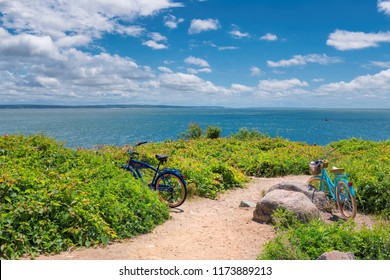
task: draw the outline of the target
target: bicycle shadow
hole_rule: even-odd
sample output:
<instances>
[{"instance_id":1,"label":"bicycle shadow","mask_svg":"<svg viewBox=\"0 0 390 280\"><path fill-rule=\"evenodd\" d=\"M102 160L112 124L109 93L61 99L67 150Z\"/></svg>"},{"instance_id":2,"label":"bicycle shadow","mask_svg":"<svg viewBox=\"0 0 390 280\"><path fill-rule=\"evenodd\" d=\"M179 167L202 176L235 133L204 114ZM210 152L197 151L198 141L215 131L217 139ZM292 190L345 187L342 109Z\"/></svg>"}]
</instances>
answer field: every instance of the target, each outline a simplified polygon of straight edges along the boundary
<instances>
[{"instance_id":1,"label":"bicycle shadow","mask_svg":"<svg viewBox=\"0 0 390 280\"><path fill-rule=\"evenodd\" d=\"M323 220L327 222L334 222L343 221L346 219L344 219L338 215L334 213L326 212L321 212L322 221Z\"/></svg>"},{"instance_id":2,"label":"bicycle shadow","mask_svg":"<svg viewBox=\"0 0 390 280\"><path fill-rule=\"evenodd\" d=\"M173 213L184 213L184 210L180 208L170 208L170 212Z\"/></svg>"}]
</instances>

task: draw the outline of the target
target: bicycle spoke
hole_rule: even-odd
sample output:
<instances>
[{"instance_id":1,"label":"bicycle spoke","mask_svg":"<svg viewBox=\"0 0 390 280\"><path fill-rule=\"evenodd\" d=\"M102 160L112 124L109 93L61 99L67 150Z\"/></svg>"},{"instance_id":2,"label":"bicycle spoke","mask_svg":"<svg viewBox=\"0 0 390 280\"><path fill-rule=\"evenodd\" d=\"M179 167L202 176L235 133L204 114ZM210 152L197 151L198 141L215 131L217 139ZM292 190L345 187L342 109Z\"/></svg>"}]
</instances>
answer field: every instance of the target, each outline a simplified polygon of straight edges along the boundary
<instances>
[{"instance_id":1,"label":"bicycle spoke","mask_svg":"<svg viewBox=\"0 0 390 280\"><path fill-rule=\"evenodd\" d=\"M160 176L157 181L156 186L156 190L158 193L161 200L165 202L171 207L178 207L183 203L186 198L187 190L186 192L186 187L184 183L176 174L171 173L167 173Z\"/></svg>"},{"instance_id":2,"label":"bicycle spoke","mask_svg":"<svg viewBox=\"0 0 390 280\"><path fill-rule=\"evenodd\" d=\"M338 207L342 216L347 219L351 218L353 219L356 215L356 199L351 193L348 187L346 182L342 181L340 181L337 187L336 192L336 196Z\"/></svg>"}]
</instances>

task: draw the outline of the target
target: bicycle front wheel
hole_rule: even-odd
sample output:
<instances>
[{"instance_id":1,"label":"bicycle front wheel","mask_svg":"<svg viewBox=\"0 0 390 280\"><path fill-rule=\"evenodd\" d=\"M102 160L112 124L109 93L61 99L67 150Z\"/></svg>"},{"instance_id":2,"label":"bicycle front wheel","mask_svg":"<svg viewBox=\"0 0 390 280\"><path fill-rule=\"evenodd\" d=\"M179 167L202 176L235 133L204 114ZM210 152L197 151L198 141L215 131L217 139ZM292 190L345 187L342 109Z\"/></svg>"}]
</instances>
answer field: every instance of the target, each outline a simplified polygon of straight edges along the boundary
<instances>
[{"instance_id":1,"label":"bicycle front wheel","mask_svg":"<svg viewBox=\"0 0 390 280\"><path fill-rule=\"evenodd\" d=\"M346 219L353 219L356 215L357 211L356 204L356 200L355 196L353 196L348 186L348 183L344 181L340 181L337 186L336 191L336 198L338 207L342 216Z\"/></svg>"},{"instance_id":2,"label":"bicycle front wheel","mask_svg":"<svg viewBox=\"0 0 390 280\"><path fill-rule=\"evenodd\" d=\"M183 179L174 173L167 172L161 174L156 181L156 186L155 190L156 190L158 194L160 199L164 202L168 204L168 206L172 208L177 207L183 204L186 198L187 194L187 190L186 185Z\"/></svg>"}]
</instances>

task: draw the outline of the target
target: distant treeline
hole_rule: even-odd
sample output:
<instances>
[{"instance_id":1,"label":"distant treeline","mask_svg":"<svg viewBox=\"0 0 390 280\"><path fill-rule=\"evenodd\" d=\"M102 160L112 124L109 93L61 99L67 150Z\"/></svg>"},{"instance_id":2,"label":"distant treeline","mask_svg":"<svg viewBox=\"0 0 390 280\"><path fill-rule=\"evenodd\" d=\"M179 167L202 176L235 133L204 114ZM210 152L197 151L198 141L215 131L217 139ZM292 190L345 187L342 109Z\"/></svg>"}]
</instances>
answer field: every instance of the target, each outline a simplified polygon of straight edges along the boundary
<instances>
[{"instance_id":1,"label":"distant treeline","mask_svg":"<svg viewBox=\"0 0 390 280\"><path fill-rule=\"evenodd\" d=\"M12 104L8 105L0 105L0 109L58 109L81 108L225 108L221 106L185 106L163 105L125 105L119 104L107 105L51 105L31 104Z\"/></svg>"}]
</instances>

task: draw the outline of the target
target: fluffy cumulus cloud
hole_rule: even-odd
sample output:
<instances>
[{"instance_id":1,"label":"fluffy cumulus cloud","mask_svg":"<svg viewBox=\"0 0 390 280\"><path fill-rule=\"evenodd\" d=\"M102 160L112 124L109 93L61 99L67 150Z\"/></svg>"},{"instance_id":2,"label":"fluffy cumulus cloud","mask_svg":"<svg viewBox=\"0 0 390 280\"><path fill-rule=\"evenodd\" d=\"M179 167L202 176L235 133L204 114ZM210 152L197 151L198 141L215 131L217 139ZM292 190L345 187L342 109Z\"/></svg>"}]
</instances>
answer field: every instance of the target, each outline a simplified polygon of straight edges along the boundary
<instances>
[{"instance_id":1,"label":"fluffy cumulus cloud","mask_svg":"<svg viewBox=\"0 0 390 280\"><path fill-rule=\"evenodd\" d=\"M293 88L300 87L304 87L308 86L308 83L304 81L300 81L299 79L293 78L292 79L278 80L274 79L262 80L259 83L258 87L260 90L273 92L274 91L284 91L289 90Z\"/></svg>"},{"instance_id":2,"label":"fluffy cumulus cloud","mask_svg":"<svg viewBox=\"0 0 390 280\"><path fill-rule=\"evenodd\" d=\"M252 66L250 69L251 76L260 76L261 74L261 69L255 66Z\"/></svg>"},{"instance_id":3,"label":"fluffy cumulus cloud","mask_svg":"<svg viewBox=\"0 0 390 280\"><path fill-rule=\"evenodd\" d=\"M379 11L383 12L387 15L390 16L390 1L388 0L381 0L379 1L378 2L378 7Z\"/></svg>"},{"instance_id":4,"label":"fluffy cumulus cloud","mask_svg":"<svg viewBox=\"0 0 390 280\"><path fill-rule=\"evenodd\" d=\"M207 31L213 30L217 30L221 28L221 26L218 20L216 19L204 19L206 20L198 19L193 19L191 22L190 29L189 27L188 33L191 34L196 34L201 33Z\"/></svg>"},{"instance_id":5,"label":"fluffy cumulus cloud","mask_svg":"<svg viewBox=\"0 0 390 280\"><path fill-rule=\"evenodd\" d=\"M337 30L330 34L326 44L339 50L344 51L349 50L360 49L379 46L379 44L384 43L390 43L390 32L367 33L363 32L354 32L342 30Z\"/></svg>"},{"instance_id":6,"label":"fluffy cumulus cloud","mask_svg":"<svg viewBox=\"0 0 390 280\"><path fill-rule=\"evenodd\" d=\"M277 35L275 35L271 33L267 33L259 38L261 39L259 40L272 41L277 41L278 39Z\"/></svg>"},{"instance_id":7,"label":"fluffy cumulus cloud","mask_svg":"<svg viewBox=\"0 0 390 280\"><path fill-rule=\"evenodd\" d=\"M234 25L232 26L232 30L229 32L232 37L237 39L246 38L250 37L250 34L246 32L242 32L240 31L238 26Z\"/></svg>"},{"instance_id":8,"label":"fluffy cumulus cloud","mask_svg":"<svg viewBox=\"0 0 390 280\"><path fill-rule=\"evenodd\" d=\"M337 82L324 85L320 87L316 93L323 94L353 93L352 94L357 97L363 97L369 95L374 95L379 98L387 96L390 89L390 69L386 69L378 73L370 75L365 75L359 76L348 82ZM360 94L363 93L363 95Z\"/></svg>"},{"instance_id":9,"label":"fluffy cumulus cloud","mask_svg":"<svg viewBox=\"0 0 390 280\"><path fill-rule=\"evenodd\" d=\"M148 40L142 43L144 45L156 50L167 49L168 47L164 42L168 41L167 40L167 38L159 33L157 32L152 32L148 34L148 37L152 40Z\"/></svg>"},{"instance_id":10,"label":"fluffy cumulus cloud","mask_svg":"<svg viewBox=\"0 0 390 280\"><path fill-rule=\"evenodd\" d=\"M176 29L180 23L184 22L184 19L182 18L176 18L176 17L172 15L169 15L164 17L164 25L169 28L172 29Z\"/></svg>"},{"instance_id":11,"label":"fluffy cumulus cloud","mask_svg":"<svg viewBox=\"0 0 390 280\"><path fill-rule=\"evenodd\" d=\"M25 34L19 34L13 35L3 28L0 27L0 52L5 55L12 56L21 56L27 57L31 56L40 57L45 57L58 60L63 57L60 52L54 41L48 36Z\"/></svg>"},{"instance_id":12,"label":"fluffy cumulus cloud","mask_svg":"<svg viewBox=\"0 0 390 280\"><path fill-rule=\"evenodd\" d=\"M330 57L325 54L310 54L308 55L296 55L289 59L282 60L274 62L275 61L267 61L267 65L270 67L283 67L298 66L305 65L309 63L315 63L324 65L328 64L337 63L339 63L343 61L339 58L334 57Z\"/></svg>"},{"instance_id":13,"label":"fluffy cumulus cloud","mask_svg":"<svg viewBox=\"0 0 390 280\"><path fill-rule=\"evenodd\" d=\"M340 30L338 29L331 33L328 38L326 44L342 51L361 49L373 47L378 47L382 43L390 43L390 31L384 32L364 32L354 31ZM390 16L390 0L380 0L377 2L378 10L382 12L388 16Z\"/></svg>"},{"instance_id":14,"label":"fluffy cumulus cloud","mask_svg":"<svg viewBox=\"0 0 390 280\"><path fill-rule=\"evenodd\" d=\"M94 1L93 6L89 0L71 0L67 1L47 0L21 1L23 0L4 1L0 0L1 21L0 34L0 81L2 86L0 94L4 103L24 102L97 103L119 98L130 98L148 91L152 87L156 85L156 77L150 67L139 65L130 58L107 53L98 46L94 45L95 40L100 38L106 34L112 34L139 37L144 37L143 45L155 49L167 49L167 38L156 32L148 32L145 28L134 24L136 18L155 15L163 10L183 6L171 0L136 0L132 1L124 0L112 1L104 0ZM92 47L101 52L96 54L84 51Z\"/></svg>"},{"instance_id":15,"label":"fluffy cumulus cloud","mask_svg":"<svg viewBox=\"0 0 390 280\"><path fill-rule=\"evenodd\" d=\"M184 61L185 63L194 65L202 67L210 67L209 63L206 60L199 58L191 56L187 57Z\"/></svg>"},{"instance_id":16,"label":"fluffy cumulus cloud","mask_svg":"<svg viewBox=\"0 0 390 280\"><path fill-rule=\"evenodd\" d=\"M211 73L212 71L209 64L206 60L199 58L191 56L188 56L184 61L185 63L196 66L201 67L197 69L192 68L188 68L187 70L190 74L207 73Z\"/></svg>"},{"instance_id":17,"label":"fluffy cumulus cloud","mask_svg":"<svg viewBox=\"0 0 390 280\"><path fill-rule=\"evenodd\" d=\"M134 33L134 28L129 27L132 20L139 16L150 16L164 9L182 6L169 0L157 0L153 1L143 0L131 1L121 0L115 1L103 0L95 1L92 6L89 0L72 0L66 1L44 0L27 1L15 0L13 1L4 1L0 2L0 9L3 14L3 26L16 30L49 35L55 40L65 36L67 32L93 37L97 37L101 36L102 32L115 32L117 29L130 35Z\"/></svg>"}]
</instances>

